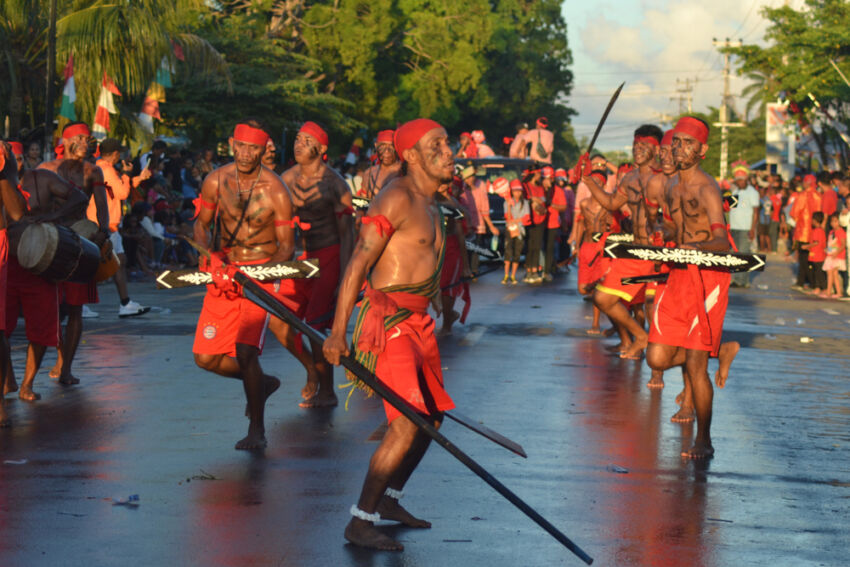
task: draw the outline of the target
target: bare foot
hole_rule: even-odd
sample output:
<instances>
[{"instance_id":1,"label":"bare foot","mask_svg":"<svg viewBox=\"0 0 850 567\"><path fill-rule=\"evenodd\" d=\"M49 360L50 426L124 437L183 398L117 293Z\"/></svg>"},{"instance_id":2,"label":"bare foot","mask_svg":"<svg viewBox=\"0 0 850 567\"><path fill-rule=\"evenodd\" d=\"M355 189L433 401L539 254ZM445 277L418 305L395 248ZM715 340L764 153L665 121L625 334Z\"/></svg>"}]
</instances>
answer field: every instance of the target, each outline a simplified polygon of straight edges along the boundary
<instances>
[{"instance_id":1,"label":"bare foot","mask_svg":"<svg viewBox=\"0 0 850 567\"><path fill-rule=\"evenodd\" d=\"M267 445L267 441L264 435L264 431L256 431L252 432L249 427L249 431L248 435L236 443L235 449L240 450L253 450L264 449Z\"/></svg>"},{"instance_id":2,"label":"bare foot","mask_svg":"<svg viewBox=\"0 0 850 567\"><path fill-rule=\"evenodd\" d=\"M690 407L683 407L671 417L671 422L678 423L692 423L695 419L695 413L694 408Z\"/></svg>"},{"instance_id":3,"label":"bare foot","mask_svg":"<svg viewBox=\"0 0 850 567\"><path fill-rule=\"evenodd\" d=\"M616 332L616 328L612 327L603 331L603 336L608 337L609 337L613 336Z\"/></svg>"},{"instance_id":4,"label":"bare foot","mask_svg":"<svg viewBox=\"0 0 850 567\"><path fill-rule=\"evenodd\" d=\"M675 401L675 403L680 406L682 405L685 395L685 391L684 389L676 396Z\"/></svg>"},{"instance_id":5,"label":"bare foot","mask_svg":"<svg viewBox=\"0 0 850 567\"><path fill-rule=\"evenodd\" d=\"M384 494L379 502L376 510L383 519L399 522L407 526L415 528L430 528L432 523L415 517L402 507L398 501Z\"/></svg>"},{"instance_id":6,"label":"bare foot","mask_svg":"<svg viewBox=\"0 0 850 567\"><path fill-rule=\"evenodd\" d=\"M311 409L312 408L317 408L334 407L338 405L338 401L337 397L333 391L324 393L319 390L314 396L299 403L299 407Z\"/></svg>"},{"instance_id":7,"label":"bare foot","mask_svg":"<svg viewBox=\"0 0 850 567\"><path fill-rule=\"evenodd\" d=\"M602 331L597 327L593 327L591 328L586 330L586 334L589 335L594 336L598 336L602 334Z\"/></svg>"},{"instance_id":8,"label":"bare foot","mask_svg":"<svg viewBox=\"0 0 850 567\"><path fill-rule=\"evenodd\" d=\"M265 404L267 400L274 392L278 390L281 384L280 380L273 376L265 375L264 389L265 395L263 403ZM248 405L246 404L245 412L245 416L248 417L250 416Z\"/></svg>"},{"instance_id":9,"label":"bare foot","mask_svg":"<svg viewBox=\"0 0 850 567\"><path fill-rule=\"evenodd\" d=\"M310 399L318 392L319 388L318 376L308 376L307 381L301 391L301 395L304 400Z\"/></svg>"},{"instance_id":10,"label":"bare foot","mask_svg":"<svg viewBox=\"0 0 850 567\"><path fill-rule=\"evenodd\" d=\"M719 367L715 375L715 383L718 388L724 388L729 375L731 364L740 349L740 344L736 341L721 344L718 354Z\"/></svg>"},{"instance_id":11,"label":"bare foot","mask_svg":"<svg viewBox=\"0 0 850 567\"><path fill-rule=\"evenodd\" d=\"M648 337L644 337L641 339L637 339L631 344L629 348L620 354L620 358L632 360L641 360L648 343Z\"/></svg>"},{"instance_id":12,"label":"bare foot","mask_svg":"<svg viewBox=\"0 0 850 567\"><path fill-rule=\"evenodd\" d=\"M15 379L11 375L7 377L3 390L3 394L4 396L8 394L13 392L18 391L18 385Z\"/></svg>"},{"instance_id":13,"label":"bare foot","mask_svg":"<svg viewBox=\"0 0 850 567\"><path fill-rule=\"evenodd\" d=\"M630 342L621 342L614 345L609 345L604 348L611 352L616 352L621 354L627 351L630 347L632 343Z\"/></svg>"},{"instance_id":14,"label":"bare foot","mask_svg":"<svg viewBox=\"0 0 850 567\"><path fill-rule=\"evenodd\" d=\"M75 385L80 383L80 380L69 373L68 375L59 377L58 382L65 385Z\"/></svg>"},{"instance_id":15,"label":"bare foot","mask_svg":"<svg viewBox=\"0 0 850 567\"><path fill-rule=\"evenodd\" d=\"M651 389L660 389L664 388L663 371L657 370L653 370L652 372L650 381L647 383L647 387Z\"/></svg>"},{"instance_id":16,"label":"bare foot","mask_svg":"<svg viewBox=\"0 0 850 567\"><path fill-rule=\"evenodd\" d=\"M41 395L33 391L29 388L26 388L22 386L18 393L18 397L22 400L29 401L35 401L41 399Z\"/></svg>"},{"instance_id":17,"label":"bare foot","mask_svg":"<svg viewBox=\"0 0 850 567\"><path fill-rule=\"evenodd\" d=\"M459 320L460 313L455 310L453 310L445 315L443 325L439 332L439 336L450 336L452 333L452 327L455 321Z\"/></svg>"},{"instance_id":18,"label":"bare foot","mask_svg":"<svg viewBox=\"0 0 850 567\"><path fill-rule=\"evenodd\" d=\"M348 541L357 546L380 550L395 551L403 551L403 545L378 531L372 523L358 518L352 518L345 530L344 536Z\"/></svg>"},{"instance_id":19,"label":"bare foot","mask_svg":"<svg viewBox=\"0 0 850 567\"><path fill-rule=\"evenodd\" d=\"M694 445L687 451L682 451L681 456L685 458L697 460L708 459L712 458L714 454L714 449L710 442L706 443L699 441L695 441Z\"/></svg>"},{"instance_id":20,"label":"bare foot","mask_svg":"<svg viewBox=\"0 0 850 567\"><path fill-rule=\"evenodd\" d=\"M48 374L50 379L58 379L61 375L61 366L62 366L61 362L57 362L50 370Z\"/></svg>"}]
</instances>

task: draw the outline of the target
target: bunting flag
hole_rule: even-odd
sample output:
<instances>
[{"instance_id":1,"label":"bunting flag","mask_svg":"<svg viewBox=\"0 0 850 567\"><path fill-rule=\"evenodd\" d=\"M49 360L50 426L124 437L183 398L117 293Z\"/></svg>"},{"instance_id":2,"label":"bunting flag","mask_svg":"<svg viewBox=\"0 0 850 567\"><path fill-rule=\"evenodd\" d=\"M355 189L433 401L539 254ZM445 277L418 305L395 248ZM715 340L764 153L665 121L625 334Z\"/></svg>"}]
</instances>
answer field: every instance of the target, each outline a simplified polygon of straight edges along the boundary
<instances>
[{"instance_id":1,"label":"bunting flag","mask_svg":"<svg viewBox=\"0 0 850 567\"><path fill-rule=\"evenodd\" d=\"M172 86L171 77L172 69L168 62L167 58L163 57L160 68L158 69L155 80L150 85L148 89L140 112L138 118L141 125L147 132L154 133L154 126L153 119L162 120L159 105L166 101L165 93L165 89ZM174 43L175 55L182 60L182 49L178 53L179 46Z\"/></svg>"},{"instance_id":2,"label":"bunting flag","mask_svg":"<svg viewBox=\"0 0 850 567\"><path fill-rule=\"evenodd\" d=\"M92 134L95 139L102 140L107 137L110 127L110 114L117 114L117 109L114 104L113 95L121 96L121 93L115 85L113 81L104 72L99 100L92 128Z\"/></svg>"},{"instance_id":3,"label":"bunting flag","mask_svg":"<svg viewBox=\"0 0 850 567\"><path fill-rule=\"evenodd\" d=\"M73 54L69 59L65 67L64 72L65 84L63 90L61 106L59 115L65 118L69 121L76 121L76 116L75 107L76 93L73 68Z\"/></svg>"}]
</instances>

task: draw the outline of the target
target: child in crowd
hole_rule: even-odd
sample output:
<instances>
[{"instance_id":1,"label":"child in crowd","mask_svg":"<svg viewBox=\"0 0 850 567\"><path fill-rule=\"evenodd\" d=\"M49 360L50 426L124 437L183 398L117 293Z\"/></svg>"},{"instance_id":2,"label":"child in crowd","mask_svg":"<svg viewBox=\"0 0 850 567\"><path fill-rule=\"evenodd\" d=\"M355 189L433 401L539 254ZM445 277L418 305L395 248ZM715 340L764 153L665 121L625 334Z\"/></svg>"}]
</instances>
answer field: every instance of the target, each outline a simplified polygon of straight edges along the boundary
<instances>
[{"instance_id":1,"label":"child in crowd","mask_svg":"<svg viewBox=\"0 0 850 567\"><path fill-rule=\"evenodd\" d=\"M812 293L820 295L826 290L826 275L823 268L826 257L826 237L824 229L824 216L823 212L817 211L812 214L812 230L807 243L801 246L809 251L808 261L808 265L812 283Z\"/></svg>"},{"instance_id":2,"label":"child in crowd","mask_svg":"<svg viewBox=\"0 0 850 567\"><path fill-rule=\"evenodd\" d=\"M839 224L839 215L835 213L829 216L829 223L830 231L827 239L826 258L823 264L823 269L826 273L827 277L826 290L820 295L823 297L838 298L842 297L842 279L839 272L846 271L846 261L845 257L846 249L845 245L846 239L846 234Z\"/></svg>"},{"instance_id":3,"label":"child in crowd","mask_svg":"<svg viewBox=\"0 0 850 567\"><path fill-rule=\"evenodd\" d=\"M505 253L503 285L516 285L518 282L515 276L519 265L524 243L525 229L531 222L529 201L525 197L523 186L520 180L516 179L510 182L510 194L506 199L504 205L504 211L506 223L505 240Z\"/></svg>"}]
</instances>

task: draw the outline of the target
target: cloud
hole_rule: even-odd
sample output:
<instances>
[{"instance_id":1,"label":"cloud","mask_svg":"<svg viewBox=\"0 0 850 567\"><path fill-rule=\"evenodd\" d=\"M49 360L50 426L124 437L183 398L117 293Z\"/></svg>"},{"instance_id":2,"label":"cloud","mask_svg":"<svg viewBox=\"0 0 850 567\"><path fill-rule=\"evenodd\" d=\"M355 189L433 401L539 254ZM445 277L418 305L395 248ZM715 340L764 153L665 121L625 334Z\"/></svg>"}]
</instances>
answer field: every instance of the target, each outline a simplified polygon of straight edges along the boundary
<instances>
[{"instance_id":1,"label":"cloud","mask_svg":"<svg viewBox=\"0 0 850 567\"><path fill-rule=\"evenodd\" d=\"M564 2L564 13L571 25L570 42L574 57L575 88L569 102L579 113L574 122L578 136L594 129L609 96L620 82L625 80L627 85L611 116L599 143L622 147L630 138L629 124L636 126L643 122L660 121L662 115L679 113L679 89L687 78L693 82L692 101L694 111L707 111L709 106L719 106L723 88L723 57L712 43L713 38L743 38L745 43L756 43L762 40L766 24L760 13L761 6L777 6L784 0L756 0L752 3L738 0L713 0L704 4L681 0L634 0L608 4L594 4L592 9L571 6L572 2ZM746 84L735 76L733 63L733 76L729 91L737 95ZM791 2L798 8L802 0ZM738 107L742 109L745 103L739 100Z\"/></svg>"}]
</instances>

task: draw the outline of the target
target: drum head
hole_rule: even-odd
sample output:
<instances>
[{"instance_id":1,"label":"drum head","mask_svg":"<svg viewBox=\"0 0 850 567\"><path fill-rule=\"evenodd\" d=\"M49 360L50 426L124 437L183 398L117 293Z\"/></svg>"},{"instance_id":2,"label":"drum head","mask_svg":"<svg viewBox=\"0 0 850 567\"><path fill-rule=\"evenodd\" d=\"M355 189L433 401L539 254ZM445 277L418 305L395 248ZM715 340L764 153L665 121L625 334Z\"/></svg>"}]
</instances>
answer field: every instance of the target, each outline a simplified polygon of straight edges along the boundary
<instances>
[{"instance_id":1,"label":"drum head","mask_svg":"<svg viewBox=\"0 0 850 567\"><path fill-rule=\"evenodd\" d=\"M17 256L20 265L36 274L44 272L50 265L56 253L59 238L57 229L54 225L45 223L31 225L24 230L17 248Z\"/></svg>"},{"instance_id":2,"label":"drum head","mask_svg":"<svg viewBox=\"0 0 850 567\"><path fill-rule=\"evenodd\" d=\"M72 224L70 227L75 233L87 239L91 240L98 230L98 225L90 220L88 219L81 219Z\"/></svg>"}]
</instances>

